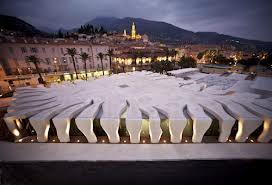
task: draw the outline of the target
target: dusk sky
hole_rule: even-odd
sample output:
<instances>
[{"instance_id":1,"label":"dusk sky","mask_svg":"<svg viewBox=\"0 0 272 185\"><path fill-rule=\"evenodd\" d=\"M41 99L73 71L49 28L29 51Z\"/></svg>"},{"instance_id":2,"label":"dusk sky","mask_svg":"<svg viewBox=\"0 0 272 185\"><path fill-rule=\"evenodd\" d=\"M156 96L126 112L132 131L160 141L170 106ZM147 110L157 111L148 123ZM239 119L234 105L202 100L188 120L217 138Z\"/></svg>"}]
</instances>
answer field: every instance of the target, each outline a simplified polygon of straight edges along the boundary
<instances>
[{"instance_id":1,"label":"dusk sky","mask_svg":"<svg viewBox=\"0 0 272 185\"><path fill-rule=\"evenodd\" d=\"M63 28L68 29L80 26L98 16L125 17L132 17L143 18L151 20L164 21L185 29L193 31L209 31L232 35L251 39L255 39L267 41L272 41L272 0L181 0L94 0L0 0L0 14L16 16L32 24L37 27L48 27L54 29Z\"/></svg>"}]
</instances>

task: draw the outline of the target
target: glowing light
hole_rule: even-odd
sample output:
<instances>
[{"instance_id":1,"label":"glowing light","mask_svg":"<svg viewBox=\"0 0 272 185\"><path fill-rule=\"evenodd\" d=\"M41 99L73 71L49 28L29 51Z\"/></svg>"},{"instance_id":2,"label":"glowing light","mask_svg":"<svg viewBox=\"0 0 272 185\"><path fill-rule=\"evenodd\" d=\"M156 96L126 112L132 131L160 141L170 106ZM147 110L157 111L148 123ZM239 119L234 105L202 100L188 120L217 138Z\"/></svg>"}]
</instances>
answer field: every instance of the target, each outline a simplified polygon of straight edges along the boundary
<instances>
[{"instance_id":1,"label":"glowing light","mask_svg":"<svg viewBox=\"0 0 272 185\"><path fill-rule=\"evenodd\" d=\"M128 141L124 140L124 144L125 143Z\"/></svg>"},{"instance_id":2,"label":"glowing light","mask_svg":"<svg viewBox=\"0 0 272 185\"><path fill-rule=\"evenodd\" d=\"M166 140L163 140L164 143L166 143Z\"/></svg>"},{"instance_id":3,"label":"glowing light","mask_svg":"<svg viewBox=\"0 0 272 185\"><path fill-rule=\"evenodd\" d=\"M250 142L254 143L253 142L255 141L251 139Z\"/></svg>"},{"instance_id":4,"label":"glowing light","mask_svg":"<svg viewBox=\"0 0 272 185\"><path fill-rule=\"evenodd\" d=\"M19 136L20 134L18 130L16 129L15 128L12 132L15 136Z\"/></svg>"},{"instance_id":5,"label":"glowing light","mask_svg":"<svg viewBox=\"0 0 272 185\"><path fill-rule=\"evenodd\" d=\"M185 143L189 142L187 141L189 140L185 140Z\"/></svg>"},{"instance_id":6,"label":"glowing light","mask_svg":"<svg viewBox=\"0 0 272 185\"><path fill-rule=\"evenodd\" d=\"M233 141L229 139L229 142L231 142Z\"/></svg>"},{"instance_id":7,"label":"glowing light","mask_svg":"<svg viewBox=\"0 0 272 185\"><path fill-rule=\"evenodd\" d=\"M70 127L70 123L67 121L68 124L67 124L65 132L68 136L69 135Z\"/></svg>"},{"instance_id":8,"label":"glowing light","mask_svg":"<svg viewBox=\"0 0 272 185\"><path fill-rule=\"evenodd\" d=\"M32 140L31 138L31 142L34 142L33 138Z\"/></svg>"},{"instance_id":9,"label":"glowing light","mask_svg":"<svg viewBox=\"0 0 272 185\"><path fill-rule=\"evenodd\" d=\"M52 141L55 142L55 139Z\"/></svg>"},{"instance_id":10,"label":"glowing light","mask_svg":"<svg viewBox=\"0 0 272 185\"><path fill-rule=\"evenodd\" d=\"M105 143L105 140L102 140L102 143Z\"/></svg>"},{"instance_id":11,"label":"glowing light","mask_svg":"<svg viewBox=\"0 0 272 185\"><path fill-rule=\"evenodd\" d=\"M147 141L144 140L141 142L145 143Z\"/></svg>"},{"instance_id":12,"label":"glowing light","mask_svg":"<svg viewBox=\"0 0 272 185\"><path fill-rule=\"evenodd\" d=\"M80 140L77 140L77 142L80 142Z\"/></svg>"},{"instance_id":13,"label":"glowing light","mask_svg":"<svg viewBox=\"0 0 272 185\"><path fill-rule=\"evenodd\" d=\"M17 140L20 142L21 142L24 140L22 139Z\"/></svg>"},{"instance_id":14,"label":"glowing light","mask_svg":"<svg viewBox=\"0 0 272 185\"><path fill-rule=\"evenodd\" d=\"M21 130L23 128L21 123L17 118L16 123L16 124Z\"/></svg>"}]
</instances>

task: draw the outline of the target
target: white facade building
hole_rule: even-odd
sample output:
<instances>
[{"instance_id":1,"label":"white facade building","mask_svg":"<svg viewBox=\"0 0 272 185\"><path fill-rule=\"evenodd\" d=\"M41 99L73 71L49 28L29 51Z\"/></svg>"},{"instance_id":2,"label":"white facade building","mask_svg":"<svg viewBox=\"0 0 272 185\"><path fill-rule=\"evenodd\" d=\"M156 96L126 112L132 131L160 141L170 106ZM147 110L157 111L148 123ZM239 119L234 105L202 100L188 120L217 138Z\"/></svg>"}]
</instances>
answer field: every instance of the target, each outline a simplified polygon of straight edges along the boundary
<instances>
[{"instance_id":1,"label":"white facade building","mask_svg":"<svg viewBox=\"0 0 272 185\"><path fill-rule=\"evenodd\" d=\"M33 55L37 56L41 61L39 66L42 73L63 72L67 72L74 73L74 68L72 63L72 59L69 55L65 55L66 51L66 48L76 48L78 54L84 52L88 53L90 57L87 63L87 67L88 71L92 71L101 70L101 62L97 59L97 55L99 52L106 53L109 47L105 45L93 45L86 41L76 41L61 39L54 39L56 40L48 39L49 40L44 39L38 40L39 39L34 39L28 40L19 38L15 40L13 39L4 42L0 42L0 59L2 67L4 70L6 75L12 75L27 74L32 73L35 68L33 64L29 64L26 60L26 56ZM76 67L78 71L84 71L84 64L81 60L79 55L75 56ZM109 70L109 60L105 56L103 62L104 66L104 70Z\"/></svg>"}]
</instances>

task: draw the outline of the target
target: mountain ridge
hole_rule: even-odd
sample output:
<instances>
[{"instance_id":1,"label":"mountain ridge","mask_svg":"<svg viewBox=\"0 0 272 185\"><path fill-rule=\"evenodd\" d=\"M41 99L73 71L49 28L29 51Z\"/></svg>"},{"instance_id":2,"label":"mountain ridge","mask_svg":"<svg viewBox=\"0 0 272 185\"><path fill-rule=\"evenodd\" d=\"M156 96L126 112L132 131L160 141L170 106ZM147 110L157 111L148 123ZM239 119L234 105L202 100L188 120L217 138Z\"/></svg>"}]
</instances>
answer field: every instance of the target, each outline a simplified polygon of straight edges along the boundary
<instances>
[{"instance_id":1,"label":"mountain ridge","mask_svg":"<svg viewBox=\"0 0 272 185\"><path fill-rule=\"evenodd\" d=\"M168 44L174 44L178 45L183 44L229 44L234 46L239 49L246 50L254 49L261 50L272 50L272 42L268 42L241 38L218 33L216 32L194 32L189 30L183 29L172 24L161 21L154 21L141 18L126 17L124 18L108 17L102 16L104 17L97 17L85 23L85 24L91 24L96 27L103 26L106 30L111 32L116 31L122 33L125 28L129 34L132 22L135 22L137 30L141 35L146 34L148 35L151 41L156 41ZM44 35L46 31L41 31L32 25L18 18L11 16L4 15L0 15L0 24L1 28L8 29L15 31L22 31L26 33L26 35ZM78 28L74 28L69 30L61 28L62 32L75 32ZM38 27L41 29L46 29L49 33L50 29L45 27Z\"/></svg>"},{"instance_id":2,"label":"mountain ridge","mask_svg":"<svg viewBox=\"0 0 272 185\"><path fill-rule=\"evenodd\" d=\"M271 50L272 48L272 42L261 41L257 40L247 39L242 38L219 33L215 32L195 32L184 29L179 27L172 24L161 21L154 21L141 18L131 18L133 17L117 18L97 17L92 20L85 23L86 24L91 24L95 26L103 26L106 30L110 31L114 31L121 32L126 28L129 32L132 22L135 22L138 33L143 34L147 34L152 41L159 41L164 43L183 44L230 44L235 46L240 49L257 49L261 50L267 48Z\"/></svg>"},{"instance_id":3,"label":"mountain ridge","mask_svg":"<svg viewBox=\"0 0 272 185\"><path fill-rule=\"evenodd\" d=\"M1 15L0 13L0 28L6 30L18 32L20 32L25 35L28 36L42 35L46 35L46 33L41 31L32 25L23 20L13 16L5 15Z\"/></svg>"}]
</instances>

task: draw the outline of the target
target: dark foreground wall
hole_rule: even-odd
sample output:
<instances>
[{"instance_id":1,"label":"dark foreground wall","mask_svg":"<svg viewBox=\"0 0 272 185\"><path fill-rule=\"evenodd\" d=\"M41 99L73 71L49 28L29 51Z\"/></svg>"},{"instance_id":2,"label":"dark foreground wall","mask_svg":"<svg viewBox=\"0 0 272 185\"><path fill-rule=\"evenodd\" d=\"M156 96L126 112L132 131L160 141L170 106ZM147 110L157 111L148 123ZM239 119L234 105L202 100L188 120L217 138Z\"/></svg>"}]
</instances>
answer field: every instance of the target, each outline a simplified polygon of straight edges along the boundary
<instances>
[{"instance_id":1,"label":"dark foreground wall","mask_svg":"<svg viewBox=\"0 0 272 185\"><path fill-rule=\"evenodd\" d=\"M199 161L190 161L170 161L148 162L34 162L8 163L4 162L0 163L0 185L69 185L114 184L112 185L118 184L122 185L131 184L166 184L222 184L248 184L247 182L258 184L266 182L271 183L271 171L272 161L252 160Z\"/></svg>"}]
</instances>

